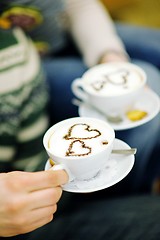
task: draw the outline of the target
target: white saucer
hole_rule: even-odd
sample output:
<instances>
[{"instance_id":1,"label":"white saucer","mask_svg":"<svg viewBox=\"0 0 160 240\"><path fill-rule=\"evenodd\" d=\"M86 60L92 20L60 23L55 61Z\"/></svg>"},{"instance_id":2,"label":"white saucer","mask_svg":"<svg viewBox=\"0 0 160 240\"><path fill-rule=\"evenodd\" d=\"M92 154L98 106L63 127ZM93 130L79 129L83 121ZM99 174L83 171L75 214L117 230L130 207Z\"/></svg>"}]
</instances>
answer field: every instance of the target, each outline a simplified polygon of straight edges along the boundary
<instances>
[{"instance_id":1,"label":"white saucer","mask_svg":"<svg viewBox=\"0 0 160 240\"><path fill-rule=\"evenodd\" d=\"M75 192L79 193L92 192L104 189L109 187L117 183L127 176L128 174L131 170L134 164L135 159L134 155L125 155L111 154L111 156L110 160L105 168L98 172L96 176L94 176L94 178L87 180L74 180L71 182L67 184L63 185L63 190L67 191L68 192ZM120 148L121 149L127 149L131 147L126 143L118 139L115 139L114 146L113 148L116 149ZM49 169L51 166L48 160L45 166L45 170Z\"/></svg>"},{"instance_id":2,"label":"white saucer","mask_svg":"<svg viewBox=\"0 0 160 240\"><path fill-rule=\"evenodd\" d=\"M121 130L133 128L141 125L150 121L151 120L159 113L160 109L160 99L158 95L150 89L149 88L145 88L140 97L137 101L134 106L134 109L139 109L139 110L147 112L147 116L140 120L134 121L129 120L124 114L123 119L123 121L122 122L117 124L108 122L114 129L115 130ZM79 107L79 116L84 117L94 117L103 120L107 121L105 117L101 114L92 108L88 106L85 104L81 104Z\"/></svg>"}]
</instances>

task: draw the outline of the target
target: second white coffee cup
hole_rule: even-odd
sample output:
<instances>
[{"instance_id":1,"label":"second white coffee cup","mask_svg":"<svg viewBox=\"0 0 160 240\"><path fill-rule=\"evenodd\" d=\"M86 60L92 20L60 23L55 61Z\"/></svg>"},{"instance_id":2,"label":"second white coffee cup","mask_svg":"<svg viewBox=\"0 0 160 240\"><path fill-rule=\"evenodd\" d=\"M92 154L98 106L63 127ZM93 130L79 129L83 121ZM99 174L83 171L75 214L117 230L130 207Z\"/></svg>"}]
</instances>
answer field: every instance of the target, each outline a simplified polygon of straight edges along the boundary
<instances>
[{"instance_id":1,"label":"second white coffee cup","mask_svg":"<svg viewBox=\"0 0 160 240\"><path fill-rule=\"evenodd\" d=\"M140 95L146 83L146 75L143 69L134 64L128 63L119 63L107 63L98 65L90 69L83 74L82 78L76 79L73 82L71 86L73 92L75 96L84 102L90 104L98 109L105 114L113 116L118 115L123 115L127 111L131 109L133 105Z\"/></svg>"}]
</instances>

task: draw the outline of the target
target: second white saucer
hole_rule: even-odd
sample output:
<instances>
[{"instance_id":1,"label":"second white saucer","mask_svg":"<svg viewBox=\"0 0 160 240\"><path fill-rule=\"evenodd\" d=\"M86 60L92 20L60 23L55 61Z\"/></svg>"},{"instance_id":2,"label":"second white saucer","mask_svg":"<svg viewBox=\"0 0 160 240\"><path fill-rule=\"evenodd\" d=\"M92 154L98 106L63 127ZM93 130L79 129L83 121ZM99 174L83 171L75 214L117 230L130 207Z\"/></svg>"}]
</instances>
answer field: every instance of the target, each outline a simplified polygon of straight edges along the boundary
<instances>
[{"instance_id":1,"label":"second white saucer","mask_svg":"<svg viewBox=\"0 0 160 240\"><path fill-rule=\"evenodd\" d=\"M154 118L160 111L160 99L158 95L150 89L149 88L145 88L140 97L137 101L134 106L134 109L139 109L139 110L147 112L147 116L140 120L134 121L129 120L126 116L123 116L123 120L122 122L117 124L109 122L111 126L112 126L114 130L123 130L133 128L141 125L148 122ZM85 104L81 104L78 110L79 112L79 116L84 117L94 117L103 120L107 121L107 120L103 115L99 113L94 109L90 107Z\"/></svg>"}]
</instances>

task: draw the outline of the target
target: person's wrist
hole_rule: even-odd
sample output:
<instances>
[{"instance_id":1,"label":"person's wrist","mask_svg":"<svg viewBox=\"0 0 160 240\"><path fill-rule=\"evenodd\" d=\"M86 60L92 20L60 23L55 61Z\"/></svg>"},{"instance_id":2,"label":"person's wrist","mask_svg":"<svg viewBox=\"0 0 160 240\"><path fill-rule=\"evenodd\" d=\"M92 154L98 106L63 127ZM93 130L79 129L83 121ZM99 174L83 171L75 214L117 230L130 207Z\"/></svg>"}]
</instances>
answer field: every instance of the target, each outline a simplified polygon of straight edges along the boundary
<instances>
[{"instance_id":1,"label":"person's wrist","mask_svg":"<svg viewBox=\"0 0 160 240\"><path fill-rule=\"evenodd\" d=\"M123 61L128 62L130 61L128 54L124 53L125 52L120 52L112 50L111 51L107 51L103 54L99 60L98 64L99 62L99 64L109 62Z\"/></svg>"}]
</instances>

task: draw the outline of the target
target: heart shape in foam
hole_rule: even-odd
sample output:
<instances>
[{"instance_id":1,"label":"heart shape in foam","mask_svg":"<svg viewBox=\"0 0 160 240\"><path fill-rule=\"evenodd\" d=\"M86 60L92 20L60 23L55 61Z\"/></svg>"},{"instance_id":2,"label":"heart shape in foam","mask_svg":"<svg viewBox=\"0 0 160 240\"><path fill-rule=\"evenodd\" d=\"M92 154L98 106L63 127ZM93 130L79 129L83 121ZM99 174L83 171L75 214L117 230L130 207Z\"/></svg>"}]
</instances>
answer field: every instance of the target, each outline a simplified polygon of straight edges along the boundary
<instances>
[{"instance_id":1,"label":"heart shape in foam","mask_svg":"<svg viewBox=\"0 0 160 240\"><path fill-rule=\"evenodd\" d=\"M80 140L75 140L73 141L72 141L66 153L66 156L85 156L90 154L92 149L90 148L92 147L86 146L84 142Z\"/></svg>"},{"instance_id":2,"label":"heart shape in foam","mask_svg":"<svg viewBox=\"0 0 160 240\"><path fill-rule=\"evenodd\" d=\"M93 83L91 85L95 91L99 91L104 88L105 84L106 84L106 80L98 80L100 81L96 81Z\"/></svg>"},{"instance_id":3,"label":"heart shape in foam","mask_svg":"<svg viewBox=\"0 0 160 240\"><path fill-rule=\"evenodd\" d=\"M128 79L129 73L127 70L123 69L119 69L118 71L112 72L108 74L106 74L102 77L105 77L105 79L97 81L96 81L90 85L97 91L99 91L103 89L107 83L109 83L115 85L123 85L125 87L127 83Z\"/></svg>"},{"instance_id":4,"label":"heart shape in foam","mask_svg":"<svg viewBox=\"0 0 160 240\"><path fill-rule=\"evenodd\" d=\"M100 131L96 129L92 129L88 124L81 123L77 123L77 124L72 125L69 129L67 134L64 137L64 139L68 140L75 139L90 139L99 137L101 134L101 132Z\"/></svg>"}]
</instances>

